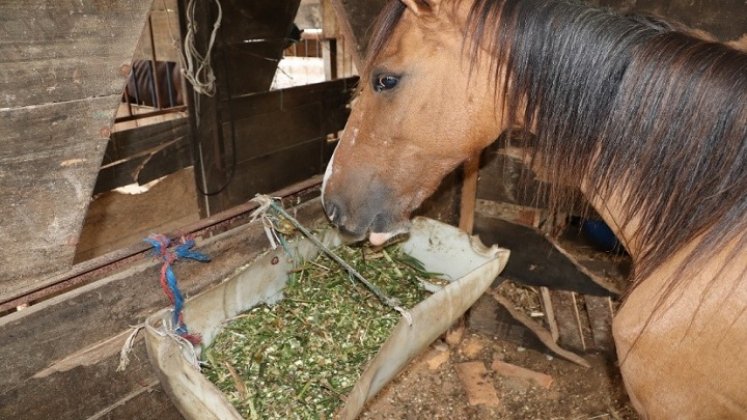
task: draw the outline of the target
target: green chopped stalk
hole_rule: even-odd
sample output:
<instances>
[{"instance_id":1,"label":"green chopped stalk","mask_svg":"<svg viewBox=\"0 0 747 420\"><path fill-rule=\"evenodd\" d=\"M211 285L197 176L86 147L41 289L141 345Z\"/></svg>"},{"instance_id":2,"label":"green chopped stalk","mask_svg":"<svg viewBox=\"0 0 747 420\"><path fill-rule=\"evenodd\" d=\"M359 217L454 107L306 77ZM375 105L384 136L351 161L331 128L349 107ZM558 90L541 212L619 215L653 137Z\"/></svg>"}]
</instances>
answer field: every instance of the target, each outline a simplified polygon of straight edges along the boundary
<instances>
[{"instance_id":1,"label":"green chopped stalk","mask_svg":"<svg viewBox=\"0 0 747 420\"><path fill-rule=\"evenodd\" d=\"M366 365L378 351L400 319L399 313L392 311L369 290L349 281L348 271L332 261L323 253L313 261L307 261L300 269L294 270L295 281L287 284L282 301L273 306L262 305L249 310L247 315L235 318L215 339L205 353L207 377L221 389L230 401L245 418L281 419L304 418L332 418L341 405L344 397L353 387ZM399 300L404 307L411 308L428 296L418 281L427 277L421 263L406 255L397 245L381 250L340 247L334 251L385 294ZM237 377L227 370L230 365L244 384L236 386Z\"/></svg>"}]
</instances>

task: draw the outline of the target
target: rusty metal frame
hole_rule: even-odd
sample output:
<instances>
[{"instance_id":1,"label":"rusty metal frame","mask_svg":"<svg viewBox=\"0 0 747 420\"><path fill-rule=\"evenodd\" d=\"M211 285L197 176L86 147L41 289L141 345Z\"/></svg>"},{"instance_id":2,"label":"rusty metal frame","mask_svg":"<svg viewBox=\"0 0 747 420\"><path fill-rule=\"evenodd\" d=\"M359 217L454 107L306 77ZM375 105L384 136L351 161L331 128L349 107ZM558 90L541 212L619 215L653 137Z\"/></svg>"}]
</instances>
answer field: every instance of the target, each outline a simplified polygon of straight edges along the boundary
<instances>
[{"instance_id":1,"label":"rusty metal frame","mask_svg":"<svg viewBox=\"0 0 747 420\"><path fill-rule=\"evenodd\" d=\"M38 303L52 297L104 278L112 273L142 261L146 258L151 247L144 242L127 247L75 265L68 271L51 279L45 286L22 295L10 298L0 302L0 316L21 306ZM249 222L251 212L259 206L255 203L250 201L222 212L200 220L169 234L171 238L190 236L197 238L206 238ZM322 176L316 176L274 192L272 196L282 198L287 206L291 206L318 196L322 180Z\"/></svg>"}]
</instances>

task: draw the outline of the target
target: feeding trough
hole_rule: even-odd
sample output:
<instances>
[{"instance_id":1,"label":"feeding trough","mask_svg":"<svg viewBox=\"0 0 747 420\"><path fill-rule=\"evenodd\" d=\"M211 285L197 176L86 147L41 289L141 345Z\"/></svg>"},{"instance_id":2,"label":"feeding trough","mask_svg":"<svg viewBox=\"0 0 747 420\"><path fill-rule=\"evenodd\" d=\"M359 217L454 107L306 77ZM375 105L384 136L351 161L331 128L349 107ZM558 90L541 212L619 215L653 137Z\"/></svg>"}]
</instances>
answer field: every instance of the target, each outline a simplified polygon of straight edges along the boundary
<instances>
[{"instance_id":1,"label":"feeding trough","mask_svg":"<svg viewBox=\"0 0 747 420\"><path fill-rule=\"evenodd\" d=\"M404 252L421 261L428 271L441 273L450 283L409 310L412 320L411 326L405 319L401 319L375 356L368 364L338 412L338 417L344 419L355 418L369 401L417 355L449 327L482 295L505 266L509 255L509 251L494 246L487 248L476 239L451 226L427 218L416 218L409 239L401 245ZM224 321L263 303L275 303L282 299L282 291L289 278L288 273L300 265L302 260L313 258L321 251L306 238L290 242L288 253L281 249L269 252L251 263L238 269L222 283L188 300L183 317L191 330L201 332L204 346L209 346L224 325ZM164 309L149 317L146 323L146 343L150 359L164 388L183 415L191 419L241 419L240 415L220 391L196 367L196 354L189 344L167 333L172 317L170 309ZM328 228L317 236L327 247L334 247L342 242L338 232Z\"/></svg>"}]
</instances>

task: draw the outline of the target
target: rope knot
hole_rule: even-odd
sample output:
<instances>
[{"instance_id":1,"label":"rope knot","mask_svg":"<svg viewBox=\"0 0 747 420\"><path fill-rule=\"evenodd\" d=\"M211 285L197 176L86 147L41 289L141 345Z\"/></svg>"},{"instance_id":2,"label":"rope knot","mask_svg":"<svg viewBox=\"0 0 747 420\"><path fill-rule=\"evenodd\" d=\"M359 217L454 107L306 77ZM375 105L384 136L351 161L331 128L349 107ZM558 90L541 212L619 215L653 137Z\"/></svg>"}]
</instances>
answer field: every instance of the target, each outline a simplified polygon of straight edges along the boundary
<instances>
[{"instance_id":1,"label":"rope knot","mask_svg":"<svg viewBox=\"0 0 747 420\"><path fill-rule=\"evenodd\" d=\"M202 262L207 262L211 260L208 256L193 249L195 245L195 241L191 238L185 237L181 237L181 243L171 248L171 240L163 234L154 234L144 240L153 246L153 253L154 257L159 258L163 263L160 273L160 283L163 290L169 299L174 308L173 313L172 324L176 333L190 342L195 345L201 343L201 338L199 334L189 333L183 318L184 298L178 287L176 276L172 268L173 264L178 260L189 259Z\"/></svg>"}]
</instances>

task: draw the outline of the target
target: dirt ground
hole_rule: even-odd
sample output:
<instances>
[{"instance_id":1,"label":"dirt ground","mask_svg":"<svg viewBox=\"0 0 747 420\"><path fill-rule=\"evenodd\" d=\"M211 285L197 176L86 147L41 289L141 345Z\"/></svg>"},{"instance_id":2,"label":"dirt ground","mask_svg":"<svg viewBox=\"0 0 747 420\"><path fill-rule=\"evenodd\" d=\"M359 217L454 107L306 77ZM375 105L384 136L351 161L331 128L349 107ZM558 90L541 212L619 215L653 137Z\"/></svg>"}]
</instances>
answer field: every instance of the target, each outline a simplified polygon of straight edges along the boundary
<instances>
[{"instance_id":1,"label":"dirt ground","mask_svg":"<svg viewBox=\"0 0 747 420\"><path fill-rule=\"evenodd\" d=\"M361 417L367 419L584 419L637 419L622 386L620 376L614 364L614 354L598 352L582 355L591 364L591 368L586 368L533 348L529 348L467 328L463 340L452 345L440 340L433 345L382 391ZM492 368L495 361L502 361L550 376L552 382L548 387L522 375L499 373ZM483 388L482 404L471 404L468 394L478 392ZM465 369L475 371L475 377L467 377L462 373Z\"/></svg>"},{"instance_id":2,"label":"dirt ground","mask_svg":"<svg viewBox=\"0 0 747 420\"><path fill-rule=\"evenodd\" d=\"M533 334L519 323L506 326L507 313L489 295L484 295L468 313L462 335L447 334L431 346L377 396L360 418L365 419L544 419L551 420L638 419L625 392L613 349L578 352L592 367L586 368L554 355L534 338ZM563 247L589 270L623 287L629 262L624 255L600 253L572 232L562 239ZM531 371L517 369L493 368L502 362ZM512 297L518 306L527 306L526 302L518 302L515 293ZM512 295L510 290L503 290L502 295ZM526 313L535 309L527 307Z\"/></svg>"}]
</instances>

